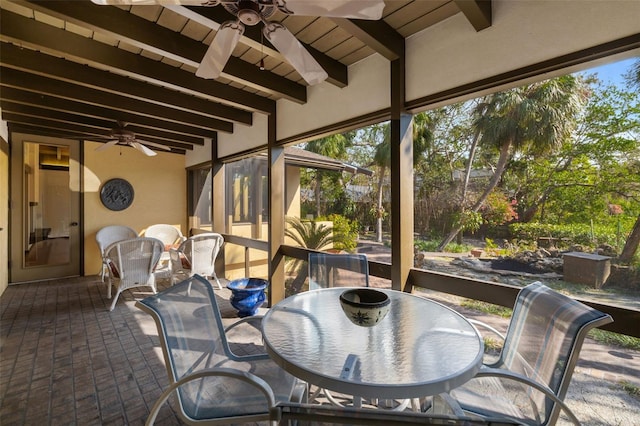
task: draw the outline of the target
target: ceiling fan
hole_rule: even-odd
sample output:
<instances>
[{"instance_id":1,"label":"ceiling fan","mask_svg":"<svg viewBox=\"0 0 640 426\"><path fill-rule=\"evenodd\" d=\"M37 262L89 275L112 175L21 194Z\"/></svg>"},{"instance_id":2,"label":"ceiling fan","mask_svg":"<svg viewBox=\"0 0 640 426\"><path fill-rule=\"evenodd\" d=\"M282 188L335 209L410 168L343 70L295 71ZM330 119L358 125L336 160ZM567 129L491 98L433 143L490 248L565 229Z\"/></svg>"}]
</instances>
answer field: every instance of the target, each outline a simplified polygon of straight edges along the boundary
<instances>
[{"instance_id":1,"label":"ceiling fan","mask_svg":"<svg viewBox=\"0 0 640 426\"><path fill-rule=\"evenodd\" d=\"M285 58L297 71L309 85L315 85L325 80L328 76L326 72L290 31L281 23L269 21L277 10L289 15L313 16L358 19L377 20L381 19L385 4L383 0L92 0L95 4L110 5L139 5L148 4L171 5L194 5L211 6L222 5L227 11L236 16L237 20L222 22L196 72L196 76L207 79L214 79L219 77L232 52L238 44L246 25L252 26L262 22L264 26L263 31L264 36Z\"/></svg>"},{"instance_id":2,"label":"ceiling fan","mask_svg":"<svg viewBox=\"0 0 640 426\"><path fill-rule=\"evenodd\" d=\"M137 139L134 132L124 128L129 124L118 120L117 126L112 129L108 138L111 140L96 148L95 151L102 151L116 145L130 146L148 156L154 156L158 154L146 146L145 145L153 146L155 148L169 151L170 147L155 143Z\"/></svg>"}]
</instances>

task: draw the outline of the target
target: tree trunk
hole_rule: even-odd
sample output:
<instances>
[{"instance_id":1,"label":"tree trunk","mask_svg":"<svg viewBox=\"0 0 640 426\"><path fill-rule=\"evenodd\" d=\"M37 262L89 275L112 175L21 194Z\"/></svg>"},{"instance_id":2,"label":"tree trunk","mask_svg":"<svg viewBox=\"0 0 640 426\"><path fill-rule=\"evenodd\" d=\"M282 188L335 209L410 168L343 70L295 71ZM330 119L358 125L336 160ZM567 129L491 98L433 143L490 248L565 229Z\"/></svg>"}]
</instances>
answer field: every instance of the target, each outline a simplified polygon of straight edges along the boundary
<instances>
[{"instance_id":1,"label":"tree trunk","mask_svg":"<svg viewBox=\"0 0 640 426\"><path fill-rule=\"evenodd\" d=\"M531 221L537 212L541 204L543 204L547 199L549 195L555 187L548 187L528 209L524 211L521 218L519 218L521 223L527 223Z\"/></svg>"},{"instance_id":2,"label":"tree trunk","mask_svg":"<svg viewBox=\"0 0 640 426\"><path fill-rule=\"evenodd\" d=\"M304 267L301 267L298 271L296 278L292 281L291 286L292 290L293 288L293 293L297 294L297 293L301 292L304 283L308 276L308 268Z\"/></svg>"},{"instance_id":3,"label":"tree trunk","mask_svg":"<svg viewBox=\"0 0 640 426\"><path fill-rule=\"evenodd\" d=\"M380 170L380 175L378 181L377 205L376 220L376 242L382 242L382 226L383 216L382 212L383 204L383 184L386 168L382 167Z\"/></svg>"},{"instance_id":4,"label":"tree trunk","mask_svg":"<svg viewBox=\"0 0 640 426\"><path fill-rule=\"evenodd\" d=\"M640 214L636 221L632 231L627 240L620 256L619 260L624 263L630 263L637 250L640 243Z\"/></svg>"},{"instance_id":5,"label":"tree trunk","mask_svg":"<svg viewBox=\"0 0 640 426\"><path fill-rule=\"evenodd\" d=\"M476 149L480 134L481 133L477 131L472 142L470 149L469 157L465 172L462 195L461 210L463 209L466 201L466 197L468 186L469 181Z\"/></svg>"},{"instance_id":6,"label":"tree trunk","mask_svg":"<svg viewBox=\"0 0 640 426\"><path fill-rule=\"evenodd\" d=\"M489 195L497 185L506 167L506 165L510 156L509 154L511 146L511 141L510 141L502 146L500 150L500 154L495 171L487 187L481 196L472 207L471 212L477 212L483 204ZM454 226L449 233L439 245L436 250L440 252L451 242L462 229L462 226Z\"/></svg>"},{"instance_id":7,"label":"tree trunk","mask_svg":"<svg viewBox=\"0 0 640 426\"><path fill-rule=\"evenodd\" d=\"M322 176L320 171L316 169L316 178L315 195L316 201L316 218L322 215L321 208L321 178Z\"/></svg>"}]
</instances>

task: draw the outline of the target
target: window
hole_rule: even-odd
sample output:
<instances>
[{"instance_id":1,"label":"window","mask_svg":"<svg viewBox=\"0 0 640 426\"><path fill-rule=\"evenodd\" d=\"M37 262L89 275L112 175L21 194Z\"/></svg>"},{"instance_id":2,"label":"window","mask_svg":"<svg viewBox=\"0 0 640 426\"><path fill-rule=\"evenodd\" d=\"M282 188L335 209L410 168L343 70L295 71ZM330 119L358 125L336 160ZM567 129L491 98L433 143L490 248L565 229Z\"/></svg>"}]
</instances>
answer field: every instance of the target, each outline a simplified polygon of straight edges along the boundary
<instances>
[{"instance_id":1,"label":"window","mask_svg":"<svg viewBox=\"0 0 640 426\"><path fill-rule=\"evenodd\" d=\"M212 231L212 185L211 166L208 166L188 171L188 204L189 228L196 228Z\"/></svg>"},{"instance_id":2,"label":"window","mask_svg":"<svg viewBox=\"0 0 640 426\"><path fill-rule=\"evenodd\" d=\"M232 223L264 223L268 222L268 197L267 160L263 157L253 157L226 164L225 168L226 172L227 203L226 205L227 217L231 217Z\"/></svg>"}]
</instances>

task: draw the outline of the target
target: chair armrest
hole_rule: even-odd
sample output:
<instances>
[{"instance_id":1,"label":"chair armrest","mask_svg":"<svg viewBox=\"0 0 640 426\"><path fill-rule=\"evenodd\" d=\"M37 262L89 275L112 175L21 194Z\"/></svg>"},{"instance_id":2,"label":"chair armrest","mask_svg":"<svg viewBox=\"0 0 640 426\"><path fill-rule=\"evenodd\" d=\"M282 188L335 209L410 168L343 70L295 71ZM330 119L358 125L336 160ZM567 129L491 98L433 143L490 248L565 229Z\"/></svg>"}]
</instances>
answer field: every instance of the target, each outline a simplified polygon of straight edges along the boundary
<instances>
[{"instance_id":1,"label":"chair armrest","mask_svg":"<svg viewBox=\"0 0 640 426\"><path fill-rule=\"evenodd\" d=\"M222 376L229 377L233 379L243 381L256 387L256 389L263 393L267 400L268 406L265 412L271 413L272 409L275 405L275 396L269 385L261 378L251 373L229 368L209 368L186 375L178 381L170 385L161 395L153 406L144 426L149 426L154 424L160 409L169 396L181 386L188 382L206 377L215 376Z\"/></svg>"},{"instance_id":2,"label":"chair armrest","mask_svg":"<svg viewBox=\"0 0 640 426\"><path fill-rule=\"evenodd\" d=\"M485 329L492 332L494 334L501 338L501 340L505 341L505 336L498 330L488 324L474 319L468 318L466 319L471 323L477 328Z\"/></svg>"},{"instance_id":3,"label":"chair armrest","mask_svg":"<svg viewBox=\"0 0 640 426\"><path fill-rule=\"evenodd\" d=\"M225 328L225 333L231 330L237 326L245 323L249 323L253 321L258 321L256 322L261 323L263 316L264 315L255 315L251 316L245 317L237 321L230 325ZM259 328L262 326L259 324L255 326Z\"/></svg>"},{"instance_id":4,"label":"chair armrest","mask_svg":"<svg viewBox=\"0 0 640 426\"><path fill-rule=\"evenodd\" d=\"M235 344L239 343L233 337L238 335L241 340L248 335L247 329L239 328L237 329L238 326L245 325L256 329L250 331L254 333L258 333L260 334L259 338L263 345L262 347L258 346L256 347L261 350L259 356L267 355L264 346L264 337L262 334L262 321L263 315L255 315L242 318L235 322L229 325L224 329L227 340L231 344ZM252 355L237 355L233 355L246 361L246 356L254 356ZM255 336L256 342L258 338L257 334ZM261 357L256 359L262 359ZM232 354L233 350L231 350Z\"/></svg>"},{"instance_id":5,"label":"chair armrest","mask_svg":"<svg viewBox=\"0 0 640 426\"><path fill-rule=\"evenodd\" d=\"M580 426L580 422L567 405L560 399L557 396L548 386L537 382L523 375L513 372L496 368L483 367L473 378L490 377L496 377L515 381L531 387L543 393L547 397L552 400L561 407L561 408L569 418L575 425Z\"/></svg>"},{"instance_id":6,"label":"chair armrest","mask_svg":"<svg viewBox=\"0 0 640 426\"><path fill-rule=\"evenodd\" d=\"M179 262L180 261L179 252L178 250L174 248L170 248L169 251L169 256L171 261Z\"/></svg>"},{"instance_id":7,"label":"chair armrest","mask_svg":"<svg viewBox=\"0 0 640 426\"><path fill-rule=\"evenodd\" d=\"M460 417L464 417L464 412L460 405L450 394L446 393L441 393L432 397L432 409L435 413L452 415Z\"/></svg>"}]
</instances>

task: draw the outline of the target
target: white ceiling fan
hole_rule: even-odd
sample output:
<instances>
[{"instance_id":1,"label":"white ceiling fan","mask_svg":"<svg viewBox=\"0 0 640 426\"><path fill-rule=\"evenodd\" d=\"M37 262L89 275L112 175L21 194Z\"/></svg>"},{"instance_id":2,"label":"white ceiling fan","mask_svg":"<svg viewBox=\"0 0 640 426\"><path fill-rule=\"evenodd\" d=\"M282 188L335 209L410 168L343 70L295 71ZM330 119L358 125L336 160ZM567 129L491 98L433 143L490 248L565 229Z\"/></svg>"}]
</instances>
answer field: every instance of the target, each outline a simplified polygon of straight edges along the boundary
<instances>
[{"instance_id":1,"label":"white ceiling fan","mask_svg":"<svg viewBox=\"0 0 640 426\"><path fill-rule=\"evenodd\" d=\"M264 25L263 34L296 70L308 84L313 85L324 81L328 76L326 72L290 31L280 23L268 21L278 9L285 14L296 15L375 20L381 19L384 7L384 0L92 0L95 4L110 5L141 5L148 4L171 5L196 5L211 6L222 5L227 11L236 16L237 20L227 21L221 24L196 72L197 77L209 79L218 78L241 37L246 25L252 26L262 22Z\"/></svg>"},{"instance_id":2,"label":"white ceiling fan","mask_svg":"<svg viewBox=\"0 0 640 426\"><path fill-rule=\"evenodd\" d=\"M129 124L118 120L117 126L112 129L109 137L111 140L96 148L95 151L102 151L116 145L130 146L148 156L154 156L158 154L146 146L146 144L155 148L170 151L169 147L159 144L151 142L140 140L136 138L135 133L124 128Z\"/></svg>"}]
</instances>

